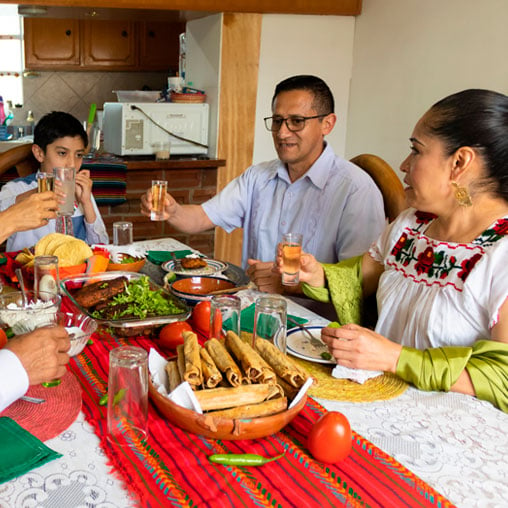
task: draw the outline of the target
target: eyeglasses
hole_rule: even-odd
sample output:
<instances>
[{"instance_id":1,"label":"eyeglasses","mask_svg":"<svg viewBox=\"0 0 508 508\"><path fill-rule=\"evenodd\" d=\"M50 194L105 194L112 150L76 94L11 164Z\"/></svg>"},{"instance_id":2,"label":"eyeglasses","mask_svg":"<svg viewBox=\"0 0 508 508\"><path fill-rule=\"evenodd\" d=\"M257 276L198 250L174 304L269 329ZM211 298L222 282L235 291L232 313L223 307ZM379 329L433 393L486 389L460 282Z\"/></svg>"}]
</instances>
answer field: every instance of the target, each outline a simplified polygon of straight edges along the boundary
<instances>
[{"instance_id":1,"label":"eyeglasses","mask_svg":"<svg viewBox=\"0 0 508 508\"><path fill-rule=\"evenodd\" d=\"M310 116L306 117L300 116L291 116L284 118L279 116L265 117L264 120L267 130L274 132L278 132L282 126L283 121L285 123L288 130L292 132L304 130L306 120L321 118L329 115L327 114L322 114L320 115Z\"/></svg>"}]
</instances>

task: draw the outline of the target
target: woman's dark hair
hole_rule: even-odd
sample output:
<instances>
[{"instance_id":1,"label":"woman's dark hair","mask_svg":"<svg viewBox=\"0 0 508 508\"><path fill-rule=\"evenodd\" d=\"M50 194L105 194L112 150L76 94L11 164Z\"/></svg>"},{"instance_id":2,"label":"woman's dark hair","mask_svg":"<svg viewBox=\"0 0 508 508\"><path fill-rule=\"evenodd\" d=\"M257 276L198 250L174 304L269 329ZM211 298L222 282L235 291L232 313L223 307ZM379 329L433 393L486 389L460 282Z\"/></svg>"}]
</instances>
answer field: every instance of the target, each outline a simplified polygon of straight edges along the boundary
<instances>
[{"instance_id":1,"label":"woman's dark hair","mask_svg":"<svg viewBox=\"0 0 508 508\"><path fill-rule=\"evenodd\" d=\"M508 200L508 96L493 91L478 89L468 89L449 96L435 103L426 114L423 121L429 133L441 139L444 143L447 155L451 155L461 147L468 146L475 149L484 161L486 172L486 182L496 195Z\"/></svg>"},{"instance_id":2,"label":"woman's dark hair","mask_svg":"<svg viewBox=\"0 0 508 508\"><path fill-rule=\"evenodd\" d=\"M306 90L313 94L313 107L318 114L327 114L334 113L334 99L331 91L327 84L320 78L312 75L299 75L290 77L282 81L276 86L272 101L272 106L279 93L297 90Z\"/></svg>"},{"instance_id":3,"label":"woman's dark hair","mask_svg":"<svg viewBox=\"0 0 508 508\"><path fill-rule=\"evenodd\" d=\"M65 137L75 137L79 136L83 141L85 148L88 144L88 137L80 121L70 114L65 112L54 111L42 117L35 127L34 132L34 144L38 145L46 153L46 147L57 139Z\"/></svg>"}]
</instances>

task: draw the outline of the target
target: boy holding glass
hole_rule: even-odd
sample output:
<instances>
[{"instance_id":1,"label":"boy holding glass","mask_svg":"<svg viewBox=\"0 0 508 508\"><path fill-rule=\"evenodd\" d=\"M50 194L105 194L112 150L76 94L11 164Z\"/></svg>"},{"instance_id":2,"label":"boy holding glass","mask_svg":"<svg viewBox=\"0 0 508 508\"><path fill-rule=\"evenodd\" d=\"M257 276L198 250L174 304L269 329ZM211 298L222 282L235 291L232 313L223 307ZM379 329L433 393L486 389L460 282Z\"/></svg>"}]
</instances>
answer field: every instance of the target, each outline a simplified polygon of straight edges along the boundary
<instances>
[{"instance_id":1,"label":"boy holding glass","mask_svg":"<svg viewBox=\"0 0 508 508\"><path fill-rule=\"evenodd\" d=\"M74 210L72 216L72 228L74 237L84 240L89 244L100 243L108 243L109 239L105 226L92 194L92 181L88 170L80 170L88 139L86 132L80 122L73 116L64 112L53 112L43 116L34 129L34 143L32 149L34 156L40 163L40 173L52 174L55 167L74 167L76 172L75 183L75 195ZM5 210L10 206L23 200L37 192L37 173L18 178L5 184L0 192L0 210ZM16 233L10 236L7 242L6 251L15 251L35 245L39 239L48 234L56 231L58 221L64 218L51 219L47 218L46 224L36 229Z\"/></svg>"}]
</instances>

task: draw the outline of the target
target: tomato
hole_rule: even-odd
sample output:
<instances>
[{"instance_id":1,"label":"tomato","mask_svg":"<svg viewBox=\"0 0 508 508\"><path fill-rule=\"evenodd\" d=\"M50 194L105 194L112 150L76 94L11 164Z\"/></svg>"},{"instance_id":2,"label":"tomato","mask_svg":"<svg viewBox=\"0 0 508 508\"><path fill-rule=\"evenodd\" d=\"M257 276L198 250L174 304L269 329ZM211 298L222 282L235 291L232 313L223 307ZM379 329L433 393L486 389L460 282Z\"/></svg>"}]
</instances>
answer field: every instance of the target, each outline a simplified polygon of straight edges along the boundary
<instances>
[{"instance_id":1,"label":"tomato","mask_svg":"<svg viewBox=\"0 0 508 508\"><path fill-rule=\"evenodd\" d=\"M4 330L2 329L0 329L0 349L4 348L4 347L7 343L8 338Z\"/></svg>"},{"instance_id":2,"label":"tomato","mask_svg":"<svg viewBox=\"0 0 508 508\"><path fill-rule=\"evenodd\" d=\"M188 331L192 332L193 330L191 326L188 322L184 321L177 321L166 325L162 328L159 334L159 345L163 350L170 349L175 349L179 344L183 344L183 332Z\"/></svg>"},{"instance_id":3,"label":"tomato","mask_svg":"<svg viewBox=\"0 0 508 508\"><path fill-rule=\"evenodd\" d=\"M333 411L323 414L313 426L308 437L308 448L313 457L320 462L331 463L336 463L346 458L350 453L352 449L352 434L350 425L348 420L342 413Z\"/></svg>"},{"instance_id":4,"label":"tomato","mask_svg":"<svg viewBox=\"0 0 508 508\"><path fill-rule=\"evenodd\" d=\"M192 320L194 327L200 331L203 335L208 336L210 331L210 325L211 301L202 301L197 303L192 312Z\"/></svg>"}]
</instances>

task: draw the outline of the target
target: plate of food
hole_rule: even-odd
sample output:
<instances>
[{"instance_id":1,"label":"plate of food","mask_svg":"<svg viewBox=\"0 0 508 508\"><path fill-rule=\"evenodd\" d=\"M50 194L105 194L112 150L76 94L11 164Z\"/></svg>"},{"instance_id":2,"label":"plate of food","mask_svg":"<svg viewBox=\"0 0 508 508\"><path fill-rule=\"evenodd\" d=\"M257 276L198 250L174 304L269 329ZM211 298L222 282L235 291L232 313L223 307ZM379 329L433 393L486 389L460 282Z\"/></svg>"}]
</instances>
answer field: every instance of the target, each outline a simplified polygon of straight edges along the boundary
<instances>
[{"instance_id":1,"label":"plate of food","mask_svg":"<svg viewBox=\"0 0 508 508\"><path fill-rule=\"evenodd\" d=\"M170 322L186 320L190 314L190 310L186 303L153 282L148 276L133 272L112 271L98 274L68 277L60 282L63 292L82 313L95 319L101 327L114 329L115 333L122 336L145 335L150 335L154 329Z\"/></svg>"},{"instance_id":2,"label":"plate of food","mask_svg":"<svg viewBox=\"0 0 508 508\"><path fill-rule=\"evenodd\" d=\"M321 341L321 330L324 326L304 326L311 334L313 338L308 337L301 328L296 327L287 331L287 353L299 358L316 363L335 365L337 363L331 358L327 346Z\"/></svg>"},{"instance_id":3,"label":"plate of food","mask_svg":"<svg viewBox=\"0 0 508 508\"><path fill-rule=\"evenodd\" d=\"M161 267L166 271L175 273L176 275L189 276L212 275L226 270L227 264L223 262L206 258L193 254L177 260L172 260L162 264Z\"/></svg>"}]
</instances>

